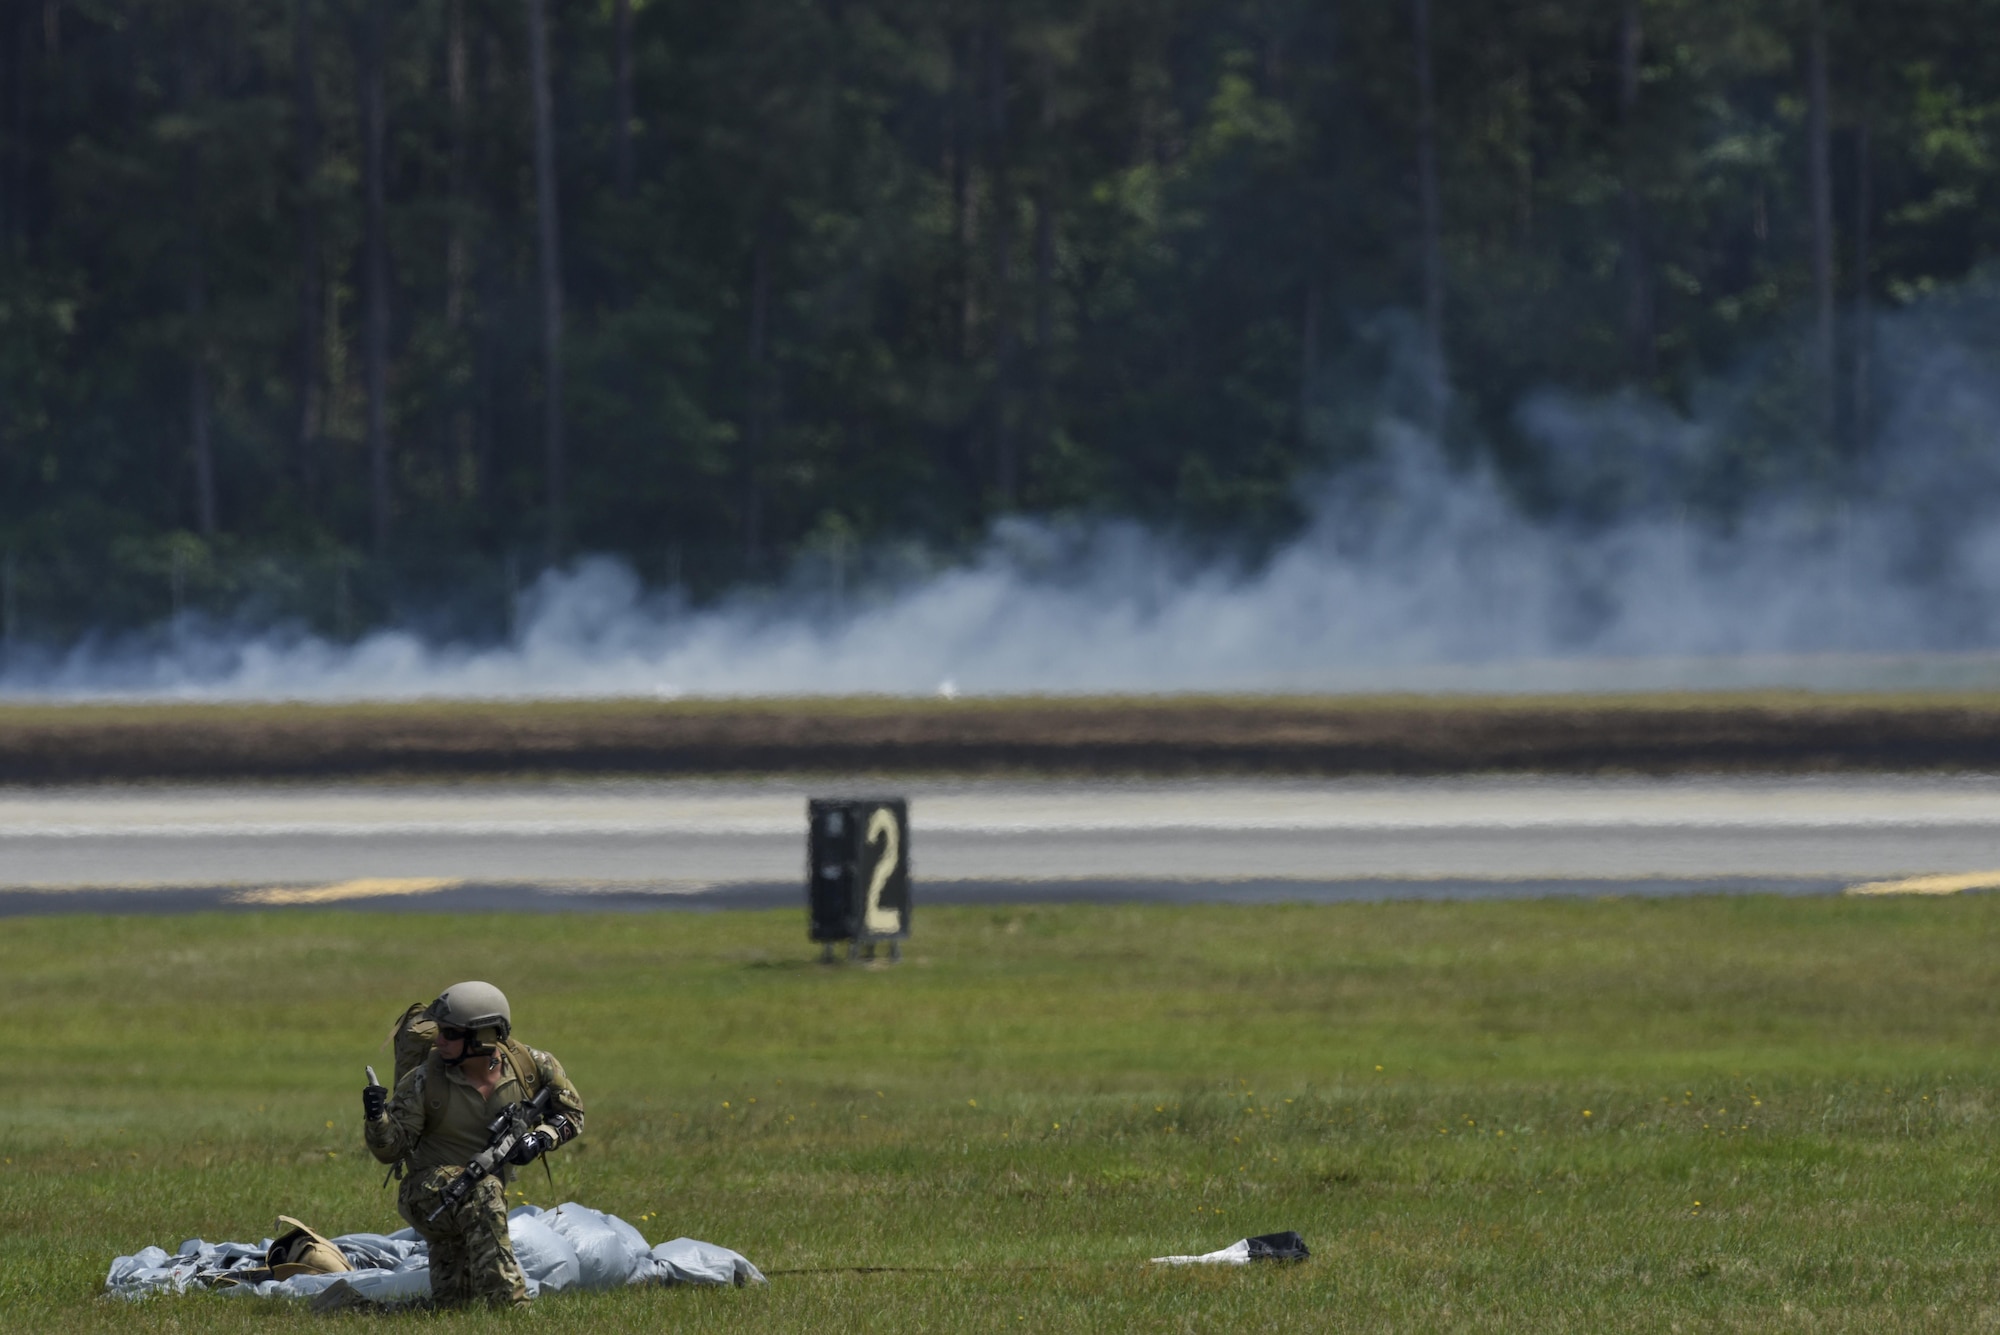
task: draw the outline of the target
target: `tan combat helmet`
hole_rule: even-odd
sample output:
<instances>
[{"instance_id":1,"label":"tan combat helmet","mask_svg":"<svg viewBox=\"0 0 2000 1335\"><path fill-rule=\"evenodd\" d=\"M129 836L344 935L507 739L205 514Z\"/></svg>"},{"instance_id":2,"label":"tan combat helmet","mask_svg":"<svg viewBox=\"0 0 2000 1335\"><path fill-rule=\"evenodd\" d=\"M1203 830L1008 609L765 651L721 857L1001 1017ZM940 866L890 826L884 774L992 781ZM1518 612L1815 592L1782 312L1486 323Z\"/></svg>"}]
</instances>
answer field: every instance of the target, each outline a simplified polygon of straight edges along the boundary
<instances>
[{"instance_id":1,"label":"tan combat helmet","mask_svg":"<svg viewBox=\"0 0 2000 1335\"><path fill-rule=\"evenodd\" d=\"M450 986L431 1004L427 1013L443 1029L463 1029L472 1035L464 1056L490 1054L498 1043L505 1041L511 1035L511 1011L506 997L497 987L482 981L467 981Z\"/></svg>"},{"instance_id":2,"label":"tan combat helmet","mask_svg":"<svg viewBox=\"0 0 2000 1335\"><path fill-rule=\"evenodd\" d=\"M265 1261L273 1279L282 1281L301 1274L337 1273L351 1271L353 1267L333 1244L297 1219L287 1216L278 1216L277 1224L284 1232L274 1239L267 1251Z\"/></svg>"}]
</instances>

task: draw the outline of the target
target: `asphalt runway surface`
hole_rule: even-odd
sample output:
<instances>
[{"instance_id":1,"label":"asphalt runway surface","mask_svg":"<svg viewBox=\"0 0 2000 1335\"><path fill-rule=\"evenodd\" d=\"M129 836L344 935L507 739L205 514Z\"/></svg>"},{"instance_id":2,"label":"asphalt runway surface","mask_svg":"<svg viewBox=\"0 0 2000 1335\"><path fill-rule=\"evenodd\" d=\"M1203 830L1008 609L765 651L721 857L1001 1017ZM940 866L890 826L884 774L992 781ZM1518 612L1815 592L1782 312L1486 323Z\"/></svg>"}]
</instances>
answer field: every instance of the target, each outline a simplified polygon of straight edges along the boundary
<instances>
[{"instance_id":1,"label":"asphalt runway surface","mask_svg":"<svg viewBox=\"0 0 2000 1335\"><path fill-rule=\"evenodd\" d=\"M918 905L1084 901L1243 903L1619 894L1834 893L1861 883L1959 873L1951 888L1984 888L1980 874L2000 868L2000 776L1812 779L1583 779L1059 781L817 780L305 785L182 785L0 790L0 914L336 907L407 910L798 907L802 903L808 796L906 796L911 802L911 862Z\"/></svg>"}]
</instances>

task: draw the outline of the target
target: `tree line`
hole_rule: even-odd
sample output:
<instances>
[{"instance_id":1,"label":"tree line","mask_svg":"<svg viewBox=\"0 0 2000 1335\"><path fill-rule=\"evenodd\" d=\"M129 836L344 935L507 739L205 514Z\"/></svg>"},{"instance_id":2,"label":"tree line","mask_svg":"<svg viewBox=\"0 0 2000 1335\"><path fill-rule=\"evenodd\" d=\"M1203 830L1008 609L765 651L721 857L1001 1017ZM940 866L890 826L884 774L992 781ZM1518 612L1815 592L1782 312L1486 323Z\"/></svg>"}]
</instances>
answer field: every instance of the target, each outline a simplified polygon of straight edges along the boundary
<instances>
[{"instance_id":1,"label":"tree line","mask_svg":"<svg viewBox=\"0 0 2000 1335\"><path fill-rule=\"evenodd\" d=\"M1775 338L1796 351L1783 393L1791 429L1742 448L1837 458L1865 443L1874 411L1871 315L1971 273L1994 249L2000 76L1989 0L1483 0L734 0L3 0L0 17L0 543L15 561L65 569L85 603L113 570L154 573L281 557L441 571L469 558L549 562L583 550L626 554L648 578L711 587L776 573L797 556L911 538L948 550L1007 514L1118 513L1255 542L1299 522L1299 478L1365 456L1384 412L1487 455L1529 498L1547 481L1514 416L1529 391L1639 389L1672 402Z\"/></svg>"}]
</instances>

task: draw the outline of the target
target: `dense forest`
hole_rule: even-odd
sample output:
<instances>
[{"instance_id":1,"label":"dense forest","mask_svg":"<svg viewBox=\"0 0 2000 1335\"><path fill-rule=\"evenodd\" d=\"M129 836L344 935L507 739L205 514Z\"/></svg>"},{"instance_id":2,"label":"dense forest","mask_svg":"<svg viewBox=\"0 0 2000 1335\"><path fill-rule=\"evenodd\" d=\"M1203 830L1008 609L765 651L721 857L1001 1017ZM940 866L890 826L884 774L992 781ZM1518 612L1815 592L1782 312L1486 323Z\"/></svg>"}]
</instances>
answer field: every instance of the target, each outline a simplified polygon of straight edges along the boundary
<instances>
[{"instance_id":1,"label":"dense forest","mask_svg":"<svg viewBox=\"0 0 2000 1335\"><path fill-rule=\"evenodd\" d=\"M3 0L0 49L0 630L14 637L248 600L342 634L447 590L504 590L577 552L620 554L648 581L710 591L897 544L961 551L1002 515L1116 515L1254 547L1300 522L1300 482L1366 457L1387 414L1491 463L1530 509L1560 490L1550 460L1522 442L1518 406L1535 391L1636 392L1685 410L1696 385L1764 357L1765 425L1733 442L1737 483L1864 450L1876 411L1870 321L1973 273L2000 241L2000 7L1977 0L1396 0L587 0Z\"/></svg>"}]
</instances>

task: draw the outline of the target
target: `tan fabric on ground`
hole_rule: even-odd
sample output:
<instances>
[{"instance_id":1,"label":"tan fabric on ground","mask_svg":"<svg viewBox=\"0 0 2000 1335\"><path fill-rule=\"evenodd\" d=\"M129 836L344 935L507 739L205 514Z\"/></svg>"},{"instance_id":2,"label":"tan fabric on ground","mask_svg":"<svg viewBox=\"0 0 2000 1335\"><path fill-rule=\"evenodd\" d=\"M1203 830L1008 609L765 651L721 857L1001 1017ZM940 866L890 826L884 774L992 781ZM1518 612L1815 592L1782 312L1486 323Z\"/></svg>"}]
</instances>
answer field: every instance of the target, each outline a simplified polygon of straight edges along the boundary
<instances>
[{"instance_id":1,"label":"tan fabric on ground","mask_svg":"<svg viewBox=\"0 0 2000 1335\"><path fill-rule=\"evenodd\" d=\"M275 1238L266 1253L265 1263L273 1278L284 1280L300 1274L349 1272L353 1268L337 1248L307 1225L289 1216L279 1216L276 1226L283 1231Z\"/></svg>"}]
</instances>

